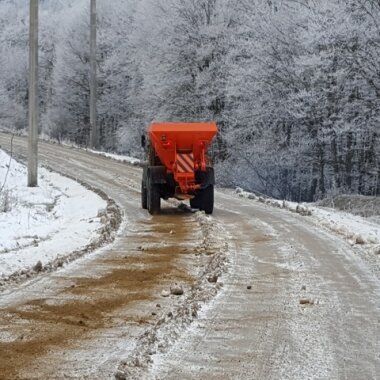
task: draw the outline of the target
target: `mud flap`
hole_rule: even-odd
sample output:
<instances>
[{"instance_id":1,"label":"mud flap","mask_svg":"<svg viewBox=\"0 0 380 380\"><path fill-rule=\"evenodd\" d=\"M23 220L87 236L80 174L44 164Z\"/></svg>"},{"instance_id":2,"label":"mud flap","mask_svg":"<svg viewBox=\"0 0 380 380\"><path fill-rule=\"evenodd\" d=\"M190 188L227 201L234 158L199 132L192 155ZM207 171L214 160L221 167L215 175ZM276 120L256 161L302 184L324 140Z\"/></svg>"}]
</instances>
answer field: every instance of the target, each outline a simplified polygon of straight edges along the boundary
<instances>
[{"instance_id":1,"label":"mud flap","mask_svg":"<svg viewBox=\"0 0 380 380\"><path fill-rule=\"evenodd\" d=\"M206 172L198 171L195 172L195 175L196 183L201 185L201 189L204 189L210 186L215 184L215 180L214 169L211 167L207 167L207 168Z\"/></svg>"}]
</instances>

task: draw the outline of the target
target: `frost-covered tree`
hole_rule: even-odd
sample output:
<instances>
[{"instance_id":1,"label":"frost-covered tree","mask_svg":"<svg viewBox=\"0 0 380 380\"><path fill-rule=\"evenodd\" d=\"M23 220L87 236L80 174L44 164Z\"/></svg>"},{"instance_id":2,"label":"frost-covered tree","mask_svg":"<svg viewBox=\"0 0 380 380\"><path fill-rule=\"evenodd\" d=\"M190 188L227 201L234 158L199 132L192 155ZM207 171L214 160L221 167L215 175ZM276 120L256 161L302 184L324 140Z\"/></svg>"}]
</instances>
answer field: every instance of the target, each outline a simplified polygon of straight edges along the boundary
<instances>
[{"instance_id":1,"label":"frost-covered tree","mask_svg":"<svg viewBox=\"0 0 380 380\"><path fill-rule=\"evenodd\" d=\"M292 171L295 163L297 150L295 145L290 143L290 138L294 129L294 121L289 112L288 100L296 88L298 79L295 71L294 62L299 50L298 32L293 23L294 19L302 16L302 6L291 7L275 2L255 2L245 1L239 3L239 23L234 35L234 41L229 53L232 67L228 82L228 113L227 117L229 128L230 159L226 164L240 169L231 171L234 175L227 178L227 184L244 183L244 186L276 196L285 197L289 196L289 184L292 180Z\"/></svg>"},{"instance_id":2,"label":"frost-covered tree","mask_svg":"<svg viewBox=\"0 0 380 380\"><path fill-rule=\"evenodd\" d=\"M48 107L46 115L45 127L48 134L55 138L68 138L73 140L80 144L86 144L89 137L89 48L89 23L84 2L82 2L75 7L65 10L61 15L65 21L64 26L58 33L57 38L59 41L55 48L56 59L53 71L53 87L51 101Z\"/></svg>"},{"instance_id":3,"label":"frost-covered tree","mask_svg":"<svg viewBox=\"0 0 380 380\"><path fill-rule=\"evenodd\" d=\"M134 19L135 1L115 0L111 5L107 2L101 3L98 9L98 91L99 95L98 104L98 119L101 129L101 143L105 149L117 149L131 154L132 147L136 147L136 137L140 135L134 122L134 110L132 105L136 90L133 83L138 77L138 65L134 63L132 46L130 41L132 32L135 26Z\"/></svg>"},{"instance_id":4,"label":"frost-covered tree","mask_svg":"<svg viewBox=\"0 0 380 380\"><path fill-rule=\"evenodd\" d=\"M380 193L380 50L379 37L380 3L376 0L301 0L240 0L98 0L98 118L102 148L140 155L139 138L151 120L217 120L220 131L214 151L219 183L239 185L277 197L298 200L314 200L330 194L346 192L375 195ZM89 0L42 0L40 4L40 102L41 124L45 133L56 138L67 138L86 145L89 135ZM27 123L28 71L28 3L10 0L0 2L0 122L2 127L25 129Z\"/></svg>"},{"instance_id":5,"label":"frost-covered tree","mask_svg":"<svg viewBox=\"0 0 380 380\"><path fill-rule=\"evenodd\" d=\"M226 62L227 52L233 8L230 1L222 0L194 0L190 1L176 0L167 1L147 1L139 7L137 15L142 29L135 32L134 37L136 56L141 65L142 84L141 101L146 109L145 123L154 119L169 120L217 120L223 132L223 116L227 69Z\"/></svg>"},{"instance_id":6,"label":"frost-covered tree","mask_svg":"<svg viewBox=\"0 0 380 380\"><path fill-rule=\"evenodd\" d=\"M241 168L242 173L252 173L248 178L239 172L228 179L236 183L244 181L246 186L277 196L300 200L312 200L329 192L350 191L374 194L378 186L378 165L375 158L379 142L368 123L357 123L365 115L365 103L355 100L351 87L358 85L358 73L349 62L348 57L352 56L351 41L354 35L347 20L347 9L342 2L321 1L317 3L278 3L269 13L265 6L275 4L250 4L245 4L245 20L246 30L236 36L235 48L231 51L232 61L236 63L235 76L230 80L232 105L229 120L234 124L231 130L231 143L235 148L229 164ZM371 96L372 91L362 83L363 93ZM357 149L359 141L364 138L367 142ZM353 113L356 119L355 128L352 122ZM370 187L364 177L370 177ZM376 116L371 120L376 124Z\"/></svg>"},{"instance_id":7,"label":"frost-covered tree","mask_svg":"<svg viewBox=\"0 0 380 380\"><path fill-rule=\"evenodd\" d=\"M25 7L20 7L12 3L5 3L0 6L0 112L0 122L2 126L13 129L21 129L27 127L27 100L28 94L27 90L28 70L28 14Z\"/></svg>"}]
</instances>

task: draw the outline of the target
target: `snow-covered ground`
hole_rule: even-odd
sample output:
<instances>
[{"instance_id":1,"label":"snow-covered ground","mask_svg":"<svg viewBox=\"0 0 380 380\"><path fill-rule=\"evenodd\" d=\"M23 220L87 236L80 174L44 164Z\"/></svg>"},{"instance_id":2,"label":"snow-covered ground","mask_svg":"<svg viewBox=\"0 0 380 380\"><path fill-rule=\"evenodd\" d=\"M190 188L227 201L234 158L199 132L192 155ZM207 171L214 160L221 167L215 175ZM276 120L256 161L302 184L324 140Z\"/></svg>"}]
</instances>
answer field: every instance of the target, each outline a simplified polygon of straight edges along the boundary
<instances>
[{"instance_id":1,"label":"snow-covered ground","mask_svg":"<svg viewBox=\"0 0 380 380\"><path fill-rule=\"evenodd\" d=\"M139 165L141 161L141 160L138 159L133 157L123 155L119 155L111 153L104 152L93 150L87 149L89 152L110 158L114 160L124 162L129 163L133 165Z\"/></svg>"},{"instance_id":2,"label":"snow-covered ground","mask_svg":"<svg viewBox=\"0 0 380 380\"><path fill-rule=\"evenodd\" d=\"M99 211L106 208L107 202L98 195L72 180L42 168L39 169L38 187L32 188L27 188L27 169L4 152L0 150L0 189L4 187L0 193L0 279L4 279L17 272L27 271L34 267L40 261L36 268L38 270L43 266L60 257L64 257L72 252L84 247L95 239L102 224Z\"/></svg>"},{"instance_id":3,"label":"snow-covered ground","mask_svg":"<svg viewBox=\"0 0 380 380\"><path fill-rule=\"evenodd\" d=\"M314 206L311 207L312 216L319 221L319 223L327 227L337 233L346 237L354 244L373 244L377 245L380 244L380 224L360 216L353 215L349 213L329 208L325 208Z\"/></svg>"},{"instance_id":4,"label":"snow-covered ground","mask_svg":"<svg viewBox=\"0 0 380 380\"><path fill-rule=\"evenodd\" d=\"M380 255L380 225L375 217L367 218L357 215L332 208L324 207L319 206L313 203L307 204L300 204L295 202L281 201L262 197L252 193L247 192L240 188L236 188L235 193L240 197L250 199L264 203L274 207L289 209L289 211L296 212L302 215L310 217L316 221L317 223L349 240L353 244L367 245L369 249Z\"/></svg>"}]
</instances>

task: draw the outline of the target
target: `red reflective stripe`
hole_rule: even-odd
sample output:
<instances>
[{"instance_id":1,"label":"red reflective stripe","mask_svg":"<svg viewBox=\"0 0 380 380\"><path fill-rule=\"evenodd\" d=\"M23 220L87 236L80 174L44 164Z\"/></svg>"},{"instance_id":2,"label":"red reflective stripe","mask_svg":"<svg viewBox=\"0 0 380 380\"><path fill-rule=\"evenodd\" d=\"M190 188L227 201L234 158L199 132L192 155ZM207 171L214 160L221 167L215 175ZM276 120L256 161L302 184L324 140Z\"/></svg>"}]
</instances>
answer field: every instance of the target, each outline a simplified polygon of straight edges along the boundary
<instances>
[{"instance_id":1,"label":"red reflective stripe","mask_svg":"<svg viewBox=\"0 0 380 380\"><path fill-rule=\"evenodd\" d=\"M177 162L180 167L181 167L184 172L191 172L192 170L186 163L180 160L177 161Z\"/></svg>"},{"instance_id":2,"label":"red reflective stripe","mask_svg":"<svg viewBox=\"0 0 380 380\"><path fill-rule=\"evenodd\" d=\"M192 172L194 168L193 156L192 152L191 154L178 154L177 156L177 160L176 160L178 167L178 171L181 172Z\"/></svg>"},{"instance_id":3,"label":"red reflective stripe","mask_svg":"<svg viewBox=\"0 0 380 380\"><path fill-rule=\"evenodd\" d=\"M187 155L183 154L181 156L180 154L180 159L183 164L187 167L189 171L193 171L193 167L194 165L192 160L187 157Z\"/></svg>"},{"instance_id":4,"label":"red reflective stripe","mask_svg":"<svg viewBox=\"0 0 380 380\"><path fill-rule=\"evenodd\" d=\"M179 172L188 172L188 168L187 170L186 166L182 165L184 164L180 162L182 161L177 160L178 173Z\"/></svg>"},{"instance_id":5,"label":"red reflective stripe","mask_svg":"<svg viewBox=\"0 0 380 380\"><path fill-rule=\"evenodd\" d=\"M192 155L193 154L184 154L180 156L182 157L180 158L182 158L192 169L194 165L194 161Z\"/></svg>"}]
</instances>

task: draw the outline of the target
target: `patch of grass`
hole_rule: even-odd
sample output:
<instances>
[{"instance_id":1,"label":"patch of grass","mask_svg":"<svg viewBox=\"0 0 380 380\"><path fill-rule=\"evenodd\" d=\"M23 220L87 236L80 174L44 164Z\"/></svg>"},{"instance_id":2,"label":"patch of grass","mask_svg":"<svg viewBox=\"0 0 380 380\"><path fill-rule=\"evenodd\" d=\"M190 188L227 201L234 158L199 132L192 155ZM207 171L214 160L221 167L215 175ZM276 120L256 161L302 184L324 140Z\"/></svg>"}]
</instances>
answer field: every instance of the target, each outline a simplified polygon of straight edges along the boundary
<instances>
[{"instance_id":1,"label":"patch of grass","mask_svg":"<svg viewBox=\"0 0 380 380\"><path fill-rule=\"evenodd\" d=\"M331 207L335 209L347 212L364 217L374 217L380 215L380 197L376 197L357 195L339 195L334 197L325 199L319 202L318 201L318 205L325 207Z\"/></svg>"}]
</instances>

